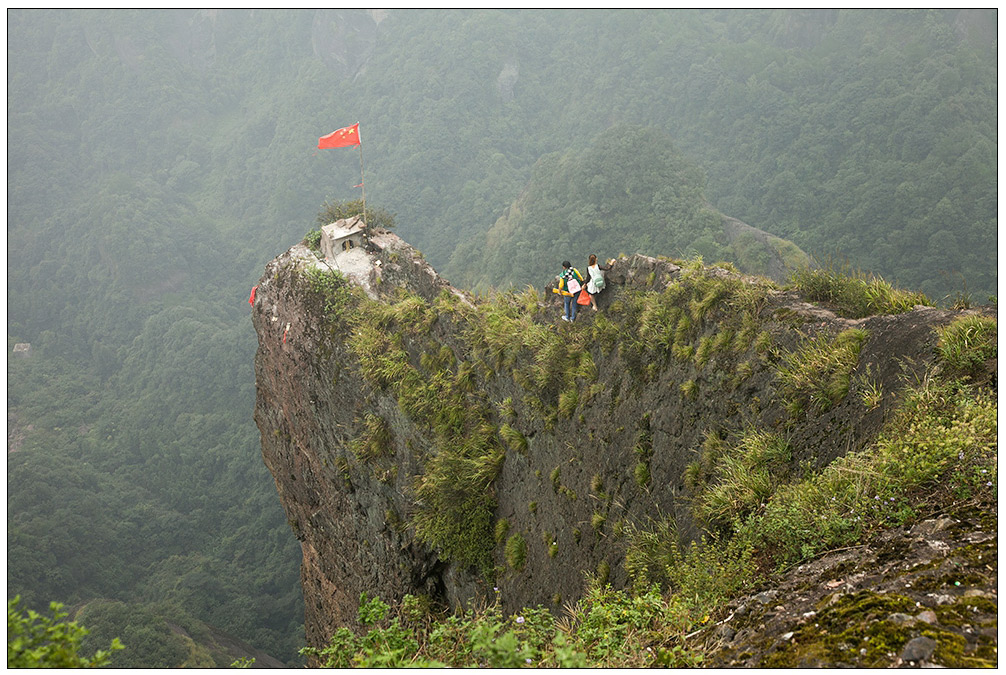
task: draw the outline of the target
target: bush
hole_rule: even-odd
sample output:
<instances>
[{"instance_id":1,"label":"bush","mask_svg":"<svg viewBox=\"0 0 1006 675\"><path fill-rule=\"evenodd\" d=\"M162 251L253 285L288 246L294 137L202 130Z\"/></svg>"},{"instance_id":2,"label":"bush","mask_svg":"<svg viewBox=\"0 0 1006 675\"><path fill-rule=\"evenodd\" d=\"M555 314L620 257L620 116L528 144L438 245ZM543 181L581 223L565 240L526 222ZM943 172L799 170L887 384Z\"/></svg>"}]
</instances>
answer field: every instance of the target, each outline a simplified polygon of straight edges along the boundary
<instances>
[{"instance_id":1,"label":"bush","mask_svg":"<svg viewBox=\"0 0 1006 675\"><path fill-rule=\"evenodd\" d=\"M322 205L321 210L317 216L316 221L319 226L324 226L345 219L364 214L364 204L362 199L358 200L338 201L327 201ZM381 208L367 207L366 212L366 218L367 226L371 228L378 228L391 229L395 227L395 216Z\"/></svg>"},{"instance_id":2,"label":"bush","mask_svg":"<svg viewBox=\"0 0 1006 675\"><path fill-rule=\"evenodd\" d=\"M106 665L114 652L123 649L123 645L115 637L107 650L98 650L91 659L78 654L82 639L90 632L75 622L62 621L68 616L59 602L50 603L51 616L44 616L29 609L26 614L19 609L20 597L8 600L8 626L7 630L8 652L8 668L66 668L97 667Z\"/></svg>"},{"instance_id":3,"label":"bush","mask_svg":"<svg viewBox=\"0 0 1006 675\"><path fill-rule=\"evenodd\" d=\"M354 291L342 274L335 270L324 270L312 266L305 270L304 277L313 293L320 297L325 319L334 320L342 315L347 309L352 301Z\"/></svg>"},{"instance_id":4,"label":"bush","mask_svg":"<svg viewBox=\"0 0 1006 675\"><path fill-rule=\"evenodd\" d=\"M304 238L304 244L313 251L319 252L322 233L320 229L314 229L307 233Z\"/></svg>"}]
</instances>

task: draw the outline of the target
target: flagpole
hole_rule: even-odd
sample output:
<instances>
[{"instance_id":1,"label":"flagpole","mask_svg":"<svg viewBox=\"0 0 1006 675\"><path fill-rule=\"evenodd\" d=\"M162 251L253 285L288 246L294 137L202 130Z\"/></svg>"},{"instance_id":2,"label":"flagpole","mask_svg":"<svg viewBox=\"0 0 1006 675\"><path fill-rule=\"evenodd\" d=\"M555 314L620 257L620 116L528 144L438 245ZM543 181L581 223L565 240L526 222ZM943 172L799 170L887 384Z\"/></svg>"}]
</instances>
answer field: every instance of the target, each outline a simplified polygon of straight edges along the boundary
<instances>
[{"instance_id":1,"label":"flagpole","mask_svg":"<svg viewBox=\"0 0 1006 675\"><path fill-rule=\"evenodd\" d=\"M358 136L361 171L361 183L363 203L363 209L364 225L367 229L366 199L363 156L362 151L362 136ZM357 129L359 134L359 123L357 123Z\"/></svg>"}]
</instances>

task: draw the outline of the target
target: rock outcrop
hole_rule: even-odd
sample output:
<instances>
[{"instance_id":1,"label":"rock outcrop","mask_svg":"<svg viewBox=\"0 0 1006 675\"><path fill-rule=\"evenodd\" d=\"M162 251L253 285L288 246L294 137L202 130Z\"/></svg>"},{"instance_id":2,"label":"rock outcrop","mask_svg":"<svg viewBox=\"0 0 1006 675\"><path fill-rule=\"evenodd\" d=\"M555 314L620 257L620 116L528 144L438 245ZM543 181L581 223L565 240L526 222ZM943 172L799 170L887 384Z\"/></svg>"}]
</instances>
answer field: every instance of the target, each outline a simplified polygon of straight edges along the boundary
<instances>
[{"instance_id":1,"label":"rock outcrop","mask_svg":"<svg viewBox=\"0 0 1006 675\"><path fill-rule=\"evenodd\" d=\"M361 592L393 602L410 592L459 607L499 594L506 610L541 604L556 610L581 594L586 574L600 575L618 588L626 584L622 530L663 517L673 517L683 538L696 536L684 474L711 433L725 439L747 428L784 431L793 449L792 466L820 466L871 443L896 400L888 394L864 406L863 387L892 393L931 362L936 328L957 314L924 306L900 315L848 320L761 280L720 268L684 269L670 261L637 255L616 260L596 313L584 308L572 326L559 321L560 306L551 289L523 296L525 325L584 346L575 372L549 376L550 360L567 357L520 347L521 335L504 336L515 345L504 355L473 327L491 299L474 297L450 286L411 247L390 232L375 232L368 241L369 271L357 264L352 275L370 293L371 313L392 305L403 309L378 323L403 360L400 367L431 382L445 374L464 410L495 430L486 443L499 451L484 499L492 514L469 535L488 551L492 565L480 568L418 536L414 517L430 507L417 497L417 486L449 444L437 423L421 417L392 379L377 381L363 369L356 325L309 282L312 268L325 275L329 267L302 244L271 261L259 284L252 314L258 337L256 422L261 432L263 457L274 478L291 527L302 546L307 642L323 647L337 627L354 623ZM851 328L866 330L846 395L823 406L811 402L796 416L776 376L781 359L807 341L836 335ZM691 317L671 353L674 336L644 329L633 299L697 280L703 284L677 308ZM521 535L521 556L508 556L505 543ZM419 312L421 330L403 318Z\"/></svg>"}]
</instances>

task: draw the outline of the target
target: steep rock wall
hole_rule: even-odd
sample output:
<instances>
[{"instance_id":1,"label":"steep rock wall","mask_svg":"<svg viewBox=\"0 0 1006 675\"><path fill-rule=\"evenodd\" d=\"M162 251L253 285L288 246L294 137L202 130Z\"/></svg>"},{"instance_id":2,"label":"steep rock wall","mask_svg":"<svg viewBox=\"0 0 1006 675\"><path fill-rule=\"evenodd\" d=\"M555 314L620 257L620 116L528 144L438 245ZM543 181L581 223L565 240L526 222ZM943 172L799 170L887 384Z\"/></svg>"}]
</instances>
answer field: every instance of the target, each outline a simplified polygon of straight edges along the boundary
<instances>
[{"instance_id":1,"label":"steep rock wall","mask_svg":"<svg viewBox=\"0 0 1006 675\"><path fill-rule=\"evenodd\" d=\"M710 433L726 439L751 427L782 433L793 447L793 468L805 462L821 466L872 441L896 398L886 395L872 408L861 403L856 384L869 382L889 393L931 361L935 326L950 320L951 312L922 307L903 315L847 320L802 301L796 295L722 269L684 270L673 262L638 255L616 261L597 313L584 309L572 326L559 321L560 307L549 286L527 314L532 323L565 340L578 332L592 365L571 389L559 379L533 385L526 374L543 356L520 348L512 359L493 359L473 328L489 299L472 297L452 287L393 233L374 233L368 247L373 265L366 285L373 301L390 305L412 296L434 317L422 334L385 324L409 358L408 367L432 377L428 360L438 345L458 359L450 373L468 373L474 385L465 398L499 430L510 426L526 442L522 450L500 439L504 452L489 489L496 540L486 541L494 568L479 570L448 558L417 535L411 518L425 507L415 496L416 481L444 445L427 423L417 422L392 385L377 385L365 375L351 342L353 326L308 282L308 269L327 269L305 246L296 246L270 263L259 284L252 316L260 344L255 361L257 388L255 419L261 433L263 458L272 473L290 525L302 545L307 641L323 647L337 626L353 624L361 592L393 602L412 592L459 607L491 597L498 588L505 611L541 604L557 610L580 595L586 574L598 574L617 587L625 584L623 531L671 516L685 538L697 536L683 474ZM785 355L815 336L833 336L851 327L867 330L848 395L821 411L813 407L797 416L786 410L776 371ZM687 357L653 346L665 337L658 330L641 339L635 301L682 286L698 278L706 285L679 309L695 317L687 338L693 348ZM380 421L384 451L368 455L359 449L370 419ZM518 534L525 543L522 566L506 558L504 542ZM757 321L759 339L741 340L740 306ZM731 293L717 295L715 280L733 284ZM483 530L472 536L492 539L494 532ZM746 289L761 289L750 304Z\"/></svg>"}]
</instances>

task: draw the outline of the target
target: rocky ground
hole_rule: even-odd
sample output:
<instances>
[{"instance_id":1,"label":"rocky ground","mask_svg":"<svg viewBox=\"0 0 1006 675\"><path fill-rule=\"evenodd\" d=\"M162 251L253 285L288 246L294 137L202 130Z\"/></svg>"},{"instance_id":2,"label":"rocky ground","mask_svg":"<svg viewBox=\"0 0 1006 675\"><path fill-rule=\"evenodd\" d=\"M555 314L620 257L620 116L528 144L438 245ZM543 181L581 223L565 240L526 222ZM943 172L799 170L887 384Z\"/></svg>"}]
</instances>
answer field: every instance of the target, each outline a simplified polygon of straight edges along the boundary
<instances>
[{"instance_id":1,"label":"rocky ground","mask_svg":"<svg viewBox=\"0 0 1006 675\"><path fill-rule=\"evenodd\" d=\"M724 607L725 617L696 637L713 656L708 667L997 667L997 545L996 516L973 508L934 518L906 527L887 530L874 537L868 544L835 551L781 574L771 586Z\"/></svg>"}]
</instances>

